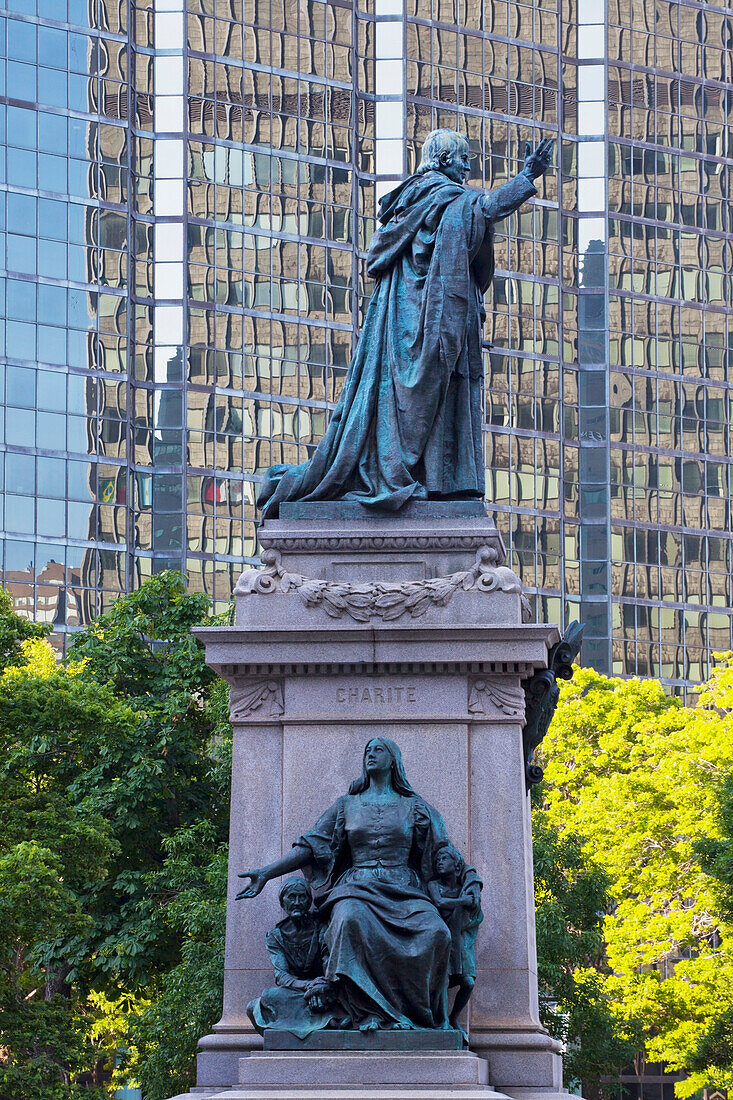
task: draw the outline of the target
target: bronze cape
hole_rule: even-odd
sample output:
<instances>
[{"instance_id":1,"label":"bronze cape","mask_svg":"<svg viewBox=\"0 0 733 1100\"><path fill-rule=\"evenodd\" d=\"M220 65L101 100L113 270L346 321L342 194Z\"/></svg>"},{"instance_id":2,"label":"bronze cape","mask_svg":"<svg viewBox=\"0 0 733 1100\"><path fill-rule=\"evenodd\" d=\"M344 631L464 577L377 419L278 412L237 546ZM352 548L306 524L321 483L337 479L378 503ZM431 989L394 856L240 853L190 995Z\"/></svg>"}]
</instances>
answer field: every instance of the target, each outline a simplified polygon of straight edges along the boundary
<instances>
[{"instance_id":1,"label":"bronze cape","mask_svg":"<svg viewBox=\"0 0 733 1100\"><path fill-rule=\"evenodd\" d=\"M324 436L310 460L298 466L276 465L267 470L258 500L265 517L276 517L282 501L352 499L368 506L395 512L410 499L483 497L485 482L481 432L481 385L483 374L481 327L485 316L482 298L494 275L493 223L509 215L537 191L525 173L489 194L454 182L435 170L410 176L381 200L380 223L368 249L367 271L376 281L363 328L339 401Z\"/></svg>"}]
</instances>

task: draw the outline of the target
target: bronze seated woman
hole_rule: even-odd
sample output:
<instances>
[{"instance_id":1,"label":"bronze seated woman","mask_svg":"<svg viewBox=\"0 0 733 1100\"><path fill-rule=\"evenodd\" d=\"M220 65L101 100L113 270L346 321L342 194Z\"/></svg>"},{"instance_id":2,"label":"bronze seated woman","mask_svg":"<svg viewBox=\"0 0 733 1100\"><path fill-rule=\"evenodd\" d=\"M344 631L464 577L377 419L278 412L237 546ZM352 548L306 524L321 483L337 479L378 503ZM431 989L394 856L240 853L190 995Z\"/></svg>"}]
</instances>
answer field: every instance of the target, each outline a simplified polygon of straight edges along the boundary
<instances>
[{"instance_id":1,"label":"bronze seated woman","mask_svg":"<svg viewBox=\"0 0 733 1100\"><path fill-rule=\"evenodd\" d=\"M237 897L255 897L270 879L300 868L311 886L320 922L323 971L330 992L349 1021L348 1026L359 1030L449 1028L447 994L452 935L427 889L437 852L448 840L442 817L408 785L398 745L386 738L372 738L365 747L362 776L320 818L312 830L297 839L291 852L268 866L241 874L251 882Z\"/></svg>"}]
</instances>

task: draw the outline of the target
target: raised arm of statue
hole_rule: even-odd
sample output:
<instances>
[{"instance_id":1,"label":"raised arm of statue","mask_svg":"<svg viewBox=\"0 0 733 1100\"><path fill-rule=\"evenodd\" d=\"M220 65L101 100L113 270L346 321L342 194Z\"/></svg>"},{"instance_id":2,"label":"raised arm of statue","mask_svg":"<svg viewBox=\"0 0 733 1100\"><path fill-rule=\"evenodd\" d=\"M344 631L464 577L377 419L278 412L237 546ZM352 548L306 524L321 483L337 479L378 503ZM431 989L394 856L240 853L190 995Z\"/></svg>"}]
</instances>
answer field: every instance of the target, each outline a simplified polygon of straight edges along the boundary
<instances>
[{"instance_id":1,"label":"raised arm of statue","mask_svg":"<svg viewBox=\"0 0 733 1100\"><path fill-rule=\"evenodd\" d=\"M538 192L533 181L545 173L551 165L553 140L548 138L542 140L534 151L526 142L524 167L518 176L482 197L481 206L486 217L491 221L501 220L515 211L526 201Z\"/></svg>"},{"instance_id":2,"label":"raised arm of statue","mask_svg":"<svg viewBox=\"0 0 733 1100\"><path fill-rule=\"evenodd\" d=\"M259 894L269 880L307 866L311 859L311 853L307 848L297 845L293 849L278 860L263 868L254 869L242 872L237 876L250 879L250 883L236 895L236 900L255 897Z\"/></svg>"}]
</instances>

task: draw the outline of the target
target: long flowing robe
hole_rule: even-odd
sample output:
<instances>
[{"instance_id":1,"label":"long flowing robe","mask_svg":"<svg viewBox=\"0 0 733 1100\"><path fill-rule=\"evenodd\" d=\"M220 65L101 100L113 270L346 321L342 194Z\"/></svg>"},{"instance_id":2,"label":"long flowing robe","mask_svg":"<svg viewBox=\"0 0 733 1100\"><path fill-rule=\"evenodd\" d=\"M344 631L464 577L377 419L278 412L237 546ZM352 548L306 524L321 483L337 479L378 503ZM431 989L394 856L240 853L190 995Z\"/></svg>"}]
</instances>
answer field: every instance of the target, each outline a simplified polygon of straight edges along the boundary
<instances>
[{"instance_id":1,"label":"long flowing robe","mask_svg":"<svg viewBox=\"0 0 733 1100\"><path fill-rule=\"evenodd\" d=\"M485 484L481 431L481 408L483 295L494 277L493 224L513 212L537 190L524 173L490 193L462 186L436 170L410 176L381 200L379 219L382 224L371 240L366 269L376 279L365 322L340 398L324 436L310 460L298 466L276 465L267 470L258 500L265 516L275 517L283 501L351 499L373 508L397 511L411 498L483 496Z\"/></svg>"},{"instance_id":2,"label":"long flowing robe","mask_svg":"<svg viewBox=\"0 0 733 1100\"><path fill-rule=\"evenodd\" d=\"M384 1027L421 1028L447 1028L447 988L452 935L423 885L430 876L436 847L447 838L442 817L419 796L401 796L391 804L371 803L357 795L340 797L321 817L312 830L295 842L309 850L310 862L303 870L311 885L319 914L325 923L322 938L325 976L338 987L338 998L356 1025L368 1015L376 1015Z\"/></svg>"}]
</instances>

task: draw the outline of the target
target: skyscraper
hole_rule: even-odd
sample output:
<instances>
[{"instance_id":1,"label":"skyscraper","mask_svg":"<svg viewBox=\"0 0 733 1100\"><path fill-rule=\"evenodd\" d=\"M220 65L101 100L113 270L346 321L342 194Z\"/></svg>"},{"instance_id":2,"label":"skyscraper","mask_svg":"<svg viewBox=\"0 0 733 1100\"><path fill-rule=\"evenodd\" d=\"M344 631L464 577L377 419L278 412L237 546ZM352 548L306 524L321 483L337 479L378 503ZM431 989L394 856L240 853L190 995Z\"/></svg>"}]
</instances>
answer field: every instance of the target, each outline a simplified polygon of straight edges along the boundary
<instances>
[{"instance_id":1,"label":"skyscraper","mask_svg":"<svg viewBox=\"0 0 733 1100\"><path fill-rule=\"evenodd\" d=\"M301 462L315 447L338 395L370 290L363 262L380 195L416 166L424 135L438 125L460 129L477 154L473 185L499 184L520 169L525 141L556 135L560 153L536 200L507 223L497 240L497 272L485 327L487 498L540 619L586 622L585 661L614 674L656 675L676 688L705 677L711 650L731 649L730 396L732 235L728 199L733 161L733 17L721 6L670 1L489 0L161 0L148 4L13 0L4 23L8 62L2 101L8 152L1 207L5 215L5 492L3 577L21 610L54 623L59 639L152 571L175 565L223 606L244 561L256 561L254 501L258 474L274 461Z\"/></svg>"}]
</instances>

